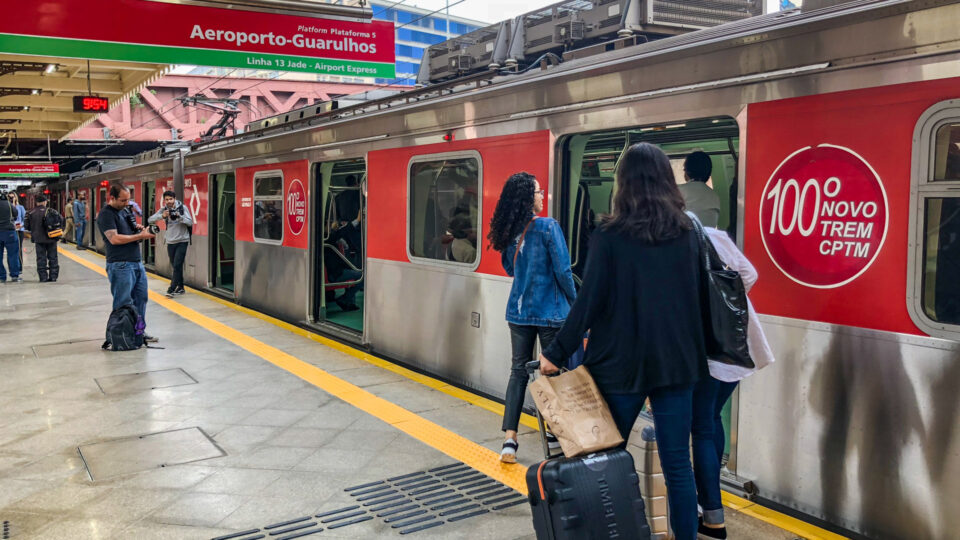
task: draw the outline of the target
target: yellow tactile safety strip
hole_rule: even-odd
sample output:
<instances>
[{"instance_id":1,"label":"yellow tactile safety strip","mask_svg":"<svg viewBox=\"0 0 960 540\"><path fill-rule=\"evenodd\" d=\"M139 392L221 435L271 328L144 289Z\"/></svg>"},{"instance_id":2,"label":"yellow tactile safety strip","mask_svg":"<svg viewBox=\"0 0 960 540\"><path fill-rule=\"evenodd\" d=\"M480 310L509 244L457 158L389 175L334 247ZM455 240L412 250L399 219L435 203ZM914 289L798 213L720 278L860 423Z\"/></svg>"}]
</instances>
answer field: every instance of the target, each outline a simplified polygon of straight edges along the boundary
<instances>
[{"instance_id":1,"label":"yellow tactile safety strip","mask_svg":"<svg viewBox=\"0 0 960 540\"><path fill-rule=\"evenodd\" d=\"M330 394L387 423L422 442L457 460L462 462L520 492L526 494L525 467L500 463L498 454L455 433L295 357L247 335L153 291L149 291L150 300L167 309L316 386ZM103 268L74 254L64 251L66 257L104 276L106 272Z\"/></svg>"},{"instance_id":2,"label":"yellow tactile safety strip","mask_svg":"<svg viewBox=\"0 0 960 540\"><path fill-rule=\"evenodd\" d=\"M525 466L501 464L498 454L392 403L370 393L297 358L234 329L153 291L149 292L151 300L208 330L393 426L429 446L490 476L526 495ZM347 354L498 414L503 415L503 405L376 357L354 348L269 316L195 289L189 289L191 292ZM722 492L724 505L744 514L810 540L845 540L845 537L757 504L727 492ZM63 249L62 254L74 261L102 275L107 275L103 268ZM524 414L523 423L537 430L536 419ZM163 281L169 281L162 277L153 276ZM103 256L95 252L90 252L99 257Z\"/></svg>"}]
</instances>

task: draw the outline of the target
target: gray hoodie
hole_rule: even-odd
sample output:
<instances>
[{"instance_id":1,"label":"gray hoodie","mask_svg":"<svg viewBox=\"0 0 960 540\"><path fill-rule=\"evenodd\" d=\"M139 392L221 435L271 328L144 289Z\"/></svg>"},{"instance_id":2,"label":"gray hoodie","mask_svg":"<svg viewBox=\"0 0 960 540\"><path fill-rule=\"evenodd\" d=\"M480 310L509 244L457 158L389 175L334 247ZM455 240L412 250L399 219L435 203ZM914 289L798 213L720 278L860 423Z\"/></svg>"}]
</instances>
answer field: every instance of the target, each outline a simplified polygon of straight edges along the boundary
<instances>
[{"instance_id":1,"label":"gray hoodie","mask_svg":"<svg viewBox=\"0 0 960 540\"><path fill-rule=\"evenodd\" d=\"M165 240L167 244L173 244L187 242L190 240L190 233L189 228L194 224L192 216L186 206L179 201L175 201L174 210L182 215L176 220L165 219L166 225ZM164 205L160 210L148 218L148 223L153 224L163 219L162 214L169 209Z\"/></svg>"}]
</instances>

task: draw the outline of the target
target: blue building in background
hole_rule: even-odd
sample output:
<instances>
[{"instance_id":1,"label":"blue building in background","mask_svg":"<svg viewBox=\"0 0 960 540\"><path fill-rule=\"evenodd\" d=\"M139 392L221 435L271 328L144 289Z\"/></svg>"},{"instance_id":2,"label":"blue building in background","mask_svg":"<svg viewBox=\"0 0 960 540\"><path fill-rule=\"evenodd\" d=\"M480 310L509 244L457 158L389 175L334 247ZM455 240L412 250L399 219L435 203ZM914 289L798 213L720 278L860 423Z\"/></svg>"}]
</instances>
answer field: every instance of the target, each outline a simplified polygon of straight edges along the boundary
<instances>
[{"instance_id":1,"label":"blue building in background","mask_svg":"<svg viewBox=\"0 0 960 540\"><path fill-rule=\"evenodd\" d=\"M394 22L396 29L396 79L376 79L375 82L381 84L402 84L411 85L415 83L421 60L427 47L489 25L489 23L453 16L448 17L443 11L435 13L430 10L407 6L389 1L368 3L373 13L373 19ZM328 3L350 5L359 5L359 0L333 0Z\"/></svg>"}]
</instances>

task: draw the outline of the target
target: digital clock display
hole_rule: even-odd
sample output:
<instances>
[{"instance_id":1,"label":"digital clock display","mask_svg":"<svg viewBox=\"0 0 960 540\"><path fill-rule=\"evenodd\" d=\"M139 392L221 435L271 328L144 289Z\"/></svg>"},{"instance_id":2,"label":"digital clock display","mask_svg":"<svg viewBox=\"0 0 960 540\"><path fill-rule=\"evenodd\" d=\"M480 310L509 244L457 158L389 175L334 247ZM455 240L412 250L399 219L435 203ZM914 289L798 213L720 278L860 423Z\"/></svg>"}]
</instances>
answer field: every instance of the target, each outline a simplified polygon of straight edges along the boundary
<instances>
[{"instance_id":1,"label":"digital clock display","mask_svg":"<svg viewBox=\"0 0 960 540\"><path fill-rule=\"evenodd\" d=\"M73 112L89 112L104 113L109 111L109 99L96 96L73 96Z\"/></svg>"}]
</instances>

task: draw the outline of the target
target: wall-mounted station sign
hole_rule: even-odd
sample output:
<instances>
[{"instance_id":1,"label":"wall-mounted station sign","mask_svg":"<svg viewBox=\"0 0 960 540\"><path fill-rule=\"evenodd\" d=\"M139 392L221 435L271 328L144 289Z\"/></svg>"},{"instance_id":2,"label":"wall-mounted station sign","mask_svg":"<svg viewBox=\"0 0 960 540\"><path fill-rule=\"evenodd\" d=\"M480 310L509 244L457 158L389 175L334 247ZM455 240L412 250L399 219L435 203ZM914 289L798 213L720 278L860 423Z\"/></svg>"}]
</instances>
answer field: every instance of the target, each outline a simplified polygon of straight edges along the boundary
<instances>
[{"instance_id":1,"label":"wall-mounted station sign","mask_svg":"<svg viewBox=\"0 0 960 540\"><path fill-rule=\"evenodd\" d=\"M54 178L59 177L59 164L0 164L0 178Z\"/></svg>"},{"instance_id":2,"label":"wall-mounted station sign","mask_svg":"<svg viewBox=\"0 0 960 540\"><path fill-rule=\"evenodd\" d=\"M48 0L23 2L7 2L0 17L0 53L22 54L172 64L186 64L321 73L354 77L395 77L394 23L381 21L359 22L227 9L144 0L97 0L95 10L89 0Z\"/></svg>"}]
</instances>

